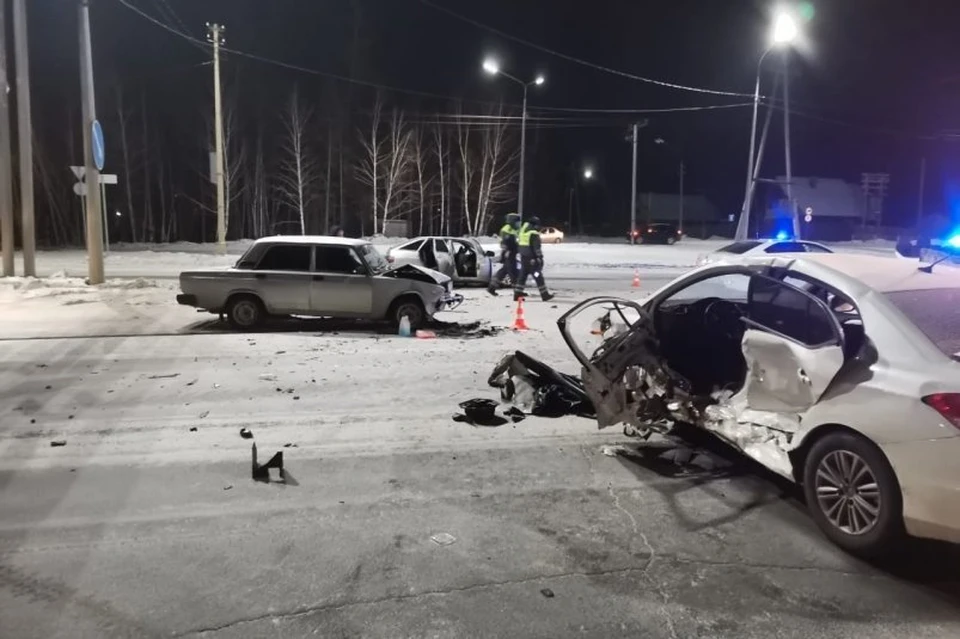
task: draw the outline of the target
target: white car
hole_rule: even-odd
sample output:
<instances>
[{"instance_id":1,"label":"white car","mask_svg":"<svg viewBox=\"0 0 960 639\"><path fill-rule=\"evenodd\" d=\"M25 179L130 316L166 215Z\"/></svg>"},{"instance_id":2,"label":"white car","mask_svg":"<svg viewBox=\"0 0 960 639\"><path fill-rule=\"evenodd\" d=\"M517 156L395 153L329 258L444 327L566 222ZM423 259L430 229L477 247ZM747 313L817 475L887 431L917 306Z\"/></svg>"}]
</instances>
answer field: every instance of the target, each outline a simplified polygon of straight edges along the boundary
<instances>
[{"instance_id":1,"label":"white car","mask_svg":"<svg viewBox=\"0 0 960 639\"><path fill-rule=\"evenodd\" d=\"M640 303L613 298L592 298L575 307L558 321L565 340L583 367L582 380L601 427L624 424L629 435L706 431L720 438L769 469L802 486L812 518L829 538L852 553L874 555L891 551L905 534L960 543L960 269L943 263L923 272L916 263L885 256L824 253L755 258L708 265L685 274ZM591 357L584 355L570 333L570 320L589 307L619 308L622 321Z\"/></svg>"},{"instance_id":2,"label":"white car","mask_svg":"<svg viewBox=\"0 0 960 639\"><path fill-rule=\"evenodd\" d=\"M258 239L240 258L234 267L183 272L179 277L181 292L177 297L177 303L224 316L235 329L252 329L258 327L270 316L292 315L390 321L397 325L406 316L413 330L423 325L437 312L459 305L463 298L452 293L452 280L445 275L419 266L407 265L392 268L369 241L336 237L314 236L276 236Z\"/></svg>"},{"instance_id":3,"label":"white car","mask_svg":"<svg viewBox=\"0 0 960 639\"><path fill-rule=\"evenodd\" d=\"M697 262L698 266L731 259L735 257L741 257L746 258L779 253L834 253L831 249L819 243L800 240L767 240L756 239L736 241L713 252L699 256Z\"/></svg>"},{"instance_id":4,"label":"white car","mask_svg":"<svg viewBox=\"0 0 960 639\"><path fill-rule=\"evenodd\" d=\"M452 278L457 285L488 285L497 268L496 263L497 256L493 251L485 250L477 238L463 238L447 236L426 236L413 239L387 250L386 259L392 265L412 264L434 269Z\"/></svg>"},{"instance_id":5,"label":"white car","mask_svg":"<svg viewBox=\"0 0 960 639\"><path fill-rule=\"evenodd\" d=\"M544 227L540 230L541 242L543 244L559 244L563 242L564 238L564 233L555 227Z\"/></svg>"}]
</instances>

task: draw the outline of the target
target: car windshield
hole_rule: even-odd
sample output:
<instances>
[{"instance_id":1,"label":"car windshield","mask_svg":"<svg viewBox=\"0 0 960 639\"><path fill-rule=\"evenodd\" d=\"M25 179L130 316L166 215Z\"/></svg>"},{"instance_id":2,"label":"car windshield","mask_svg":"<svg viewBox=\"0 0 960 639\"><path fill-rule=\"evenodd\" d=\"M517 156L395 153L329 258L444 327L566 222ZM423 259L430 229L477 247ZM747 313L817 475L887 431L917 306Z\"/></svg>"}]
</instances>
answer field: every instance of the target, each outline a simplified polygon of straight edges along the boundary
<instances>
[{"instance_id":1,"label":"car windshield","mask_svg":"<svg viewBox=\"0 0 960 639\"><path fill-rule=\"evenodd\" d=\"M719 249L718 252L737 254L742 254L761 245L763 243L759 241L738 241L740 242L735 242Z\"/></svg>"},{"instance_id":2,"label":"car windshield","mask_svg":"<svg viewBox=\"0 0 960 639\"><path fill-rule=\"evenodd\" d=\"M936 289L899 291L887 293L887 297L905 315L946 355L955 359L960 359L960 288L953 289Z\"/></svg>"},{"instance_id":3,"label":"car windshield","mask_svg":"<svg viewBox=\"0 0 960 639\"><path fill-rule=\"evenodd\" d=\"M371 269L374 274L378 274L384 272L390 267L386 260L380 253L374 245L370 244L361 244L357 249Z\"/></svg>"}]
</instances>

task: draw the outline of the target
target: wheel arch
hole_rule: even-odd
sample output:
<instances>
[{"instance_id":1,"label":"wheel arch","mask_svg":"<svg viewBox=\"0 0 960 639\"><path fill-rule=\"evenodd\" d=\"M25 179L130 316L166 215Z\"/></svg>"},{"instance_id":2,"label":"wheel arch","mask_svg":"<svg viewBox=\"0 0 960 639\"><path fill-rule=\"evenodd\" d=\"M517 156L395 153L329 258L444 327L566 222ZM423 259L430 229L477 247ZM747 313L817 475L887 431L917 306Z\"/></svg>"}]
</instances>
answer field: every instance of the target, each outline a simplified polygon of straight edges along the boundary
<instances>
[{"instance_id":1,"label":"wheel arch","mask_svg":"<svg viewBox=\"0 0 960 639\"><path fill-rule=\"evenodd\" d=\"M872 439L856 428L851 426L839 423L825 423L814 427L805 432L799 444L788 452L788 456L791 462L792 472L795 482L799 485L803 485L804 469L807 457L815 444L823 438L835 433L846 433L855 435L865 440L875 447L893 470L899 487L899 478L892 462L880 446Z\"/></svg>"},{"instance_id":2,"label":"wheel arch","mask_svg":"<svg viewBox=\"0 0 960 639\"><path fill-rule=\"evenodd\" d=\"M396 295L390 302L387 308L385 317L391 320L395 311L400 304L406 301L416 301L424 311L425 319L428 317L427 309L427 305L423 297L418 291L412 290L406 290Z\"/></svg>"},{"instance_id":3,"label":"wheel arch","mask_svg":"<svg viewBox=\"0 0 960 639\"><path fill-rule=\"evenodd\" d=\"M228 307L231 301L239 297L250 297L256 299L267 312L270 310L267 306L262 296L255 291L247 289L236 289L230 291L225 298L221 308L217 311L223 311Z\"/></svg>"}]
</instances>

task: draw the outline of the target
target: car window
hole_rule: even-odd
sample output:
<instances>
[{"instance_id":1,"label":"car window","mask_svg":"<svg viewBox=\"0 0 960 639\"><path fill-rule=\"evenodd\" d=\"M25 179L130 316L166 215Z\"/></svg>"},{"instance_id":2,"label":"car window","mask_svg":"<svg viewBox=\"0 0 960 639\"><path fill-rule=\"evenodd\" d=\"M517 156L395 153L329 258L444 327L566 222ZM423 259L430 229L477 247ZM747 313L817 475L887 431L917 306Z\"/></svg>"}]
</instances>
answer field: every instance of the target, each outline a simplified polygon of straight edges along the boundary
<instances>
[{"instance_id":1,"label":"car window","mask_svg":"<svg viewBox=\"0 0 960 639\"><path fill-rule=\"evenodd\" d=\"M388 262L374 245L370 244L362 244L356 248L374 275L387 271L390 267Z\"/></svg>"},{"instance_id":2,"label":"car window","mask_svg":"<svg viewBox=\"0 0 960 639\"><path fill-rule=\"evenodd\" d=\"M298 272L309 272L311 265L311 255L312 247L305 244L277 244L269 247L257 266L257 270L293 271Z\"/></svg>"},{"instance_id":3,"label":"car window","mask_svg":"<svg viewBox=\"0 0 960 639\"><path fill-rule=\"evenodd\" d=\"M763 243L759 241L738 241L718 249L718 252L737 254L743 254L750 250L759 246Z\"/></svg>"},{"instance_id":4,"label":"car window","mask_svg":"<svg viewBox=\"0 0 960 639\"><path fill-rule=\"evenodd\" d=\"M834 341L837 337L835 324L827 309L820 305L809 295L780 281L760 276L754 276L750 283L748 310L749 320L807 346L819 346Z\"/></svg>"},{"instance_id":5,"label":"car window","mask_svg":"<svg viewBox=\"0 0 960 639\"><path fill-rule=\"evenodd\" d=\"M268 245L260 243L251 245L235 264L235 268L247 270L250 269L255 269L262 256L266 252Z\"/></svg>"},{"instance_id":6,"label":"car window","mask_svg":"<svg viewBox=\"0 0 960 639\"><path fill-rule=\"evenodd\" d=\"M365 266L358 255L351 247L343 246L316 246L316 270L319 272L345 274L362 274L366 272Z\"/></svg>"},{"instance_id":7,"label":"car window","mask_svg":"<svg viewBox=\"0 0 960 639\"><path fill-rule=\"evenodd\" d=\"M960 288L954 289L937 289L888 292L886 296L898 309L946 355L958 360L960 351Z\"/></svg>"},{"instance_id":8,"label":"car window","mask_svg":"<svg viewBox=\"0 0 960 639\"><path fill-rule=\"evenodd\" d=\"M424 240L415 240L402 245L393 250L414 251L418 251Z\"/></svg>"},{"instance_id":9,"label":"car window","mask_svg":"<svg viewBox=\"0 0 960 639\"><path fill-rule=\"evenodd\" d=\"M803 243L804 248L807 252L816 253L832 253L831 250L823 246L813 243Z\"/></svg>"},{"instance_id":10,"label":"car window","mask_svg":"<svg viewBox=\"0 0 960 639\"><path fill-rule=\"evenodd\" d=\"M449 249L445 240L435 239L434 242L434 248L436 252L449 253Z\"/></svg>"},{"instance_id":11,"label":"car window","mask_svg":"<svg viewBox=\"0 0 960 639\"><path fill-rule=\"evenodd\" d=\"M700 299L709 298L718 298L733 302L746 302L748 295L750 276L744 273L727 273L700 280L672 294L660 303L666 305L690 303Z\"/></svg>"},{"instance_id":12,"label":"car window","mask_svg":"<svg viewBox=\"0 0 960 639\"><path fill-rule=\"evenodd\" d=\"M765 249L765 253L786 253L805 252L804 245L798 242L778 242L773 244Z\"/></svg>"}]
</instances>

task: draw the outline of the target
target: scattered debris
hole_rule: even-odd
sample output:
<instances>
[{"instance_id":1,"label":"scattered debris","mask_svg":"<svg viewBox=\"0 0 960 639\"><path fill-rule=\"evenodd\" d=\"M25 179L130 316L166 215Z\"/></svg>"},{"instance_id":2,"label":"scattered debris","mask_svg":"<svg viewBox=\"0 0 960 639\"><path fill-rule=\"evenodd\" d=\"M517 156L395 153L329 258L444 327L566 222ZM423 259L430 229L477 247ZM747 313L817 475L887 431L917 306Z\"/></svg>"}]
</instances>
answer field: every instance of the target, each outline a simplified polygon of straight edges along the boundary
<instances>
[{"instance_id":1,"label":"scattered debris","mask_svg":"<svg viewBox=\"0 0 960 639\"><path fill-rule=\"evenodd\" d=\"M294 397L293 395L293 400L300 400L300 396L296 395Z\"/></svg>"},{"instance_id":2,"label":"scattered debris","mask_svg":"<svg viewBox=\"0 0 960 639\"><path fill-rule=\"evenodd\" d=\"M292 443L286 443L285 445L284 443L284 448L298 448L298 444Z\"/></svg>"},{"instance_id":3,"label":"scattered debris","mask_svg":"<svg viewBox=\"0 0 960 639\"><path fill-rule=\"evenodd\" d=\"M46 385L45 388L45 390L51 390L52 388L52 386L50 385Z\"/></svg>"},{"instance_id":4,"label":"scattered debris","mask_svg":"<svg viewBox=\"0 0 960 639\"><path fill-rule=\"evenodd\" d=\"M68 417L69 421L70 420L74 419L75 416L73 414L69 414Z\"/></svg>"},{"instance_id":5,"label":"scattered debris","mask_svg":"<svg viewBox=\"0 0 960 639\"><path fill-rule=\"evenodd\" d=\"M203 411L199 416L200 419L206 418L209 414L209 411Z\"/></svg>"},{"instance_id":6,"label":"scattered debris","mask_svg":"<svg viewBox=\"0 0 960 639\"><path fill-rule=\"evenodd\" d=\"M162 374L152 375L147 378L153 380L164 379L168 379L178 377L181 373L173 373L169 374Z\"/></svg>"},{"instance_id":7,"label":"scattered debris","mask_svg":"<svg viewBox=\"0 0 960 639\"><path fill-rule=\"evenodd\" d=\"M185 384L189 387L195 385L198 381L198 379L196 378L191 381Z\"/></svg>"},{"instance_id":8,"label":"scattered debris","mask_svg":"<svg viewBox=\"0 0 960 639\"><path fill-rule=\"evenodd\" d=\"M415 337L419 339L433 339L437 338L437 333L433 331L420 329L415 332Z\"/></svg>"},{"instance_id":9,"label":"scattered debris","mask_svg":"<svg viewBox=\"0 0 960 639\"><path fill-rule=\"evenodd\" d=\"M437 544L441 546L447 546L452 544L456 542L457 538L450 534L445 532L441 533L438 533L431 536L430 540Z\"/></svg>"},{"instance_id":10,"label":"scattered debris","mask_svg":"<svg viewBox=\"0 0 960 639\"><path fill-rule=\"evenodd\" d=\"M287 479L284 469L283 452L279 451L274 454L266 464L260 465L258 461L257 445L254 443L251 450L252 454L252 478L256 481L268 483L271 481L270 470L275 468L279 474L279 481L282 483L287 483Z\"/></svg>"},{"instance_id":11,"label":"scattered debris","mask_svg":"<svg viewBox=\"0 0 960 639\"><path fill-rule=\"evenodd\" d=\"M240 436L245 439L250 439L254 438L252 433L249 429L244 427L240 429Z\"/></svg>"},{"instance_id":12,"label":"scattered debris","mask_svg":"<svg viewBox=\"0 0 960 639\"><path fill-rule=\"evenodd\" d=\"M630 450L626 447L622 445L604 445L601 449L602 454L606 456L615 457L621 454L629 454Z\"/></svg>"},{"instance_id":13,"label":"scattered debris","mask_svg":"<svg viewBox=\"0 0 960 639\"><path fill-rule=\"evenodd\" d=\"M555 594L552 590L548 588L540 589L540 593L546 598L554 598Z\"/></svg>"},{"instance_id":14,"label":"scattered debris","mask_svg":"<svg viewBox=\"0 0 960 639\"><path fill-rule=\"evenodd\" d=\"M512 406L504 411L504 415L508 417L515 423L522 421L526 418L526 414L521 410L515 406Z\"/></svg>"},{"instance_id":15,"label":"scattered debris","mask_svg":"<svg viewBox=\"0 0 960 639\"><path fill-rule=\"evenodd\" d=\"M66 440L54 440L50 442L50 446L53 447L59 447L66 446L67 443Z\"/></svg>"},{"instance_id":16,"label":"scattered debris","mask_svg":"<svg viewBox=\"0 0 960 639\"><path fill-rule=\"evenodd\" d=\"M223 487L224 492L225 491L228 491L232 489L234 487L231 485L227 485Z\"/></svg>"},{"instance_id":17,"label":"scattered debris","mask_svg":"<svg viewBox=\"0 0 960 639\"><path fill-rule=\"evenodd\" d=\"M191 432L197 432L198 430L198 428L196 427L190 427L189 430Z\"/></svg>"},{"instance_id":18,"label":"scattered debris","mask_svg":"<svg viewBox=\"0 0 960 639\"><path fill-rule=\"evenodd\" d=\"M277 377L275 374L264 373L264 374L259 375L259 379L263 381L276 381Z\"/></svg>"},{"instance_id":19,"label":"scattered debris","mask_svg":"<svg viewBox=\"0 0 960 639\"><path fill-rule=\"evenodd\" d=\"M474 426L500 426L509 422L505 417L496 414L499 404L495 400L480 398L462 401L459 405L463 412L462 414L457 414L453 416L454 421L468 423Z\"/></svg>"},{"instance_id":20,"label":"scattered debris","mask_svg":"<svg viewBox=\"0 0 960 639\"><path fill-rule=\"evenodd\" d=\"M593 408L579 378L559 372L520 351L504 356L496 366L488 379L488 385L500 389L502 399L515 405L525 413L541 416L556 417L568 415L593 416Z\"/></svg>"}]
</instances>

